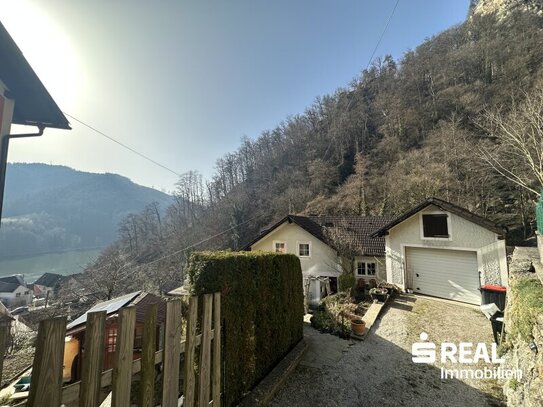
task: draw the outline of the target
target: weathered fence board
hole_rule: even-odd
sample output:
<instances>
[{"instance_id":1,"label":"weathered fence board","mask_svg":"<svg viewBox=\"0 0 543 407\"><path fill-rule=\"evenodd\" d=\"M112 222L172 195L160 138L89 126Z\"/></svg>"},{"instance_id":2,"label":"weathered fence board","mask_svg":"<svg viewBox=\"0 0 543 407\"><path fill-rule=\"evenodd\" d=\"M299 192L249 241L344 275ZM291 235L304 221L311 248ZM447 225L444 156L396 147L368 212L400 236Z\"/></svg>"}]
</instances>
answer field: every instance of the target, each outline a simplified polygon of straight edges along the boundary
<instances>
[{"instance_id":1,"label":"weathered fence board","mask_svg":"<svg viewBox=\"0 0 543 407\"><path fill-rule=\"evenodd\" d=\"M184 406L189 407L193 407L195 399L195 365L194 360L196 345L196 334L198 311L198 296L192 296L189 300L189 312L187 326L187 331L185 347L184 388Z\"/></svg>"},{"instance_id":2,"label":"weathered fence board","mask_svg":"<svg viewBox=\"0 0 543 407\"><path fill-rule=\"evenodd\" d=\"M179 370L181 342L181 326L182 322L181 307L181 300L175 299L167 302L165 330L164 346L163 380L162 407L177 407L178 403L179 383Z\"/></svg>"},{"instance_id":3,"label":"weathered fence board","mask_svg":"<svg viewBox=\"0 0 543 407\"><path fill-rule=\"evenodd\" d=\"M85 339L85 346L83 354L83 358L81 382L81 394L79 400L79 407L94 407L100 404L100 394L103 359L106 311L88 313L86 324Z\"/></svg>"},{"instance_id":4,"label":"weathered fence board","mask_svg":"<svg viewBox=\"0 0 543 407\"><path fill-rule=\"evenodd\" d=\"M32 377L27 404L30 407L55 407L60 405L61 400L63 365L63 357L66 327L66 317L58 317L48 320L44 320L39 323L38 335L36 345L36 351L32 371Z\"/></svg>"},{"instance_id":5,"label":"weathered fence board","mask_svg":"<svg viewBox=\"0 0 543 407\"><path fill-rule=\"evenodd\" d=\"M62 403L69 404L78 401L80 389L81 382L77 382L72 384L65 386L62 393ZM109 369L102 373L101 384L102 388L112 385L113 369ZM133 360L132 367L132 375L138 374L141 370L141 359ZM160 365L163 361L163 350L155 351L155 366ZM186 343L185 341L181 341L180 355L185 352ZM195 346L199 346L201 342L201 335L197 335L195 339ZM214 332L212 332L212 340L214 336Z\"/></svg>"},{"instance_id":6,"label":"weathered fence board","mask_svg":"<svg viewBox=\"0 0 543 407\"><path fill-rule=\"evenodd\" d=\"M154 397L155 365L156 336L157 304L151 304L149 308L147 309L142 346L141 369L140 391L139 398L139 407L154 407Z\"/></svg>"},{"instance_id":7,"label":"weathered fence board","mask_svg":"<svg viewBox=\"0 0 543 407\"><path fill-rule=\"evenodd\" d=\"M119 311L115 357L113 372L112 407L130 407L130 393L132 377L132 367L136 309L134 306L129 306Z\"/></svg>"},{"instance_id":8,"label":"weathered fence board","mask_svg":"<svg viewBox=\"0 0 543 407\"><path fill-rule=\"evenodd\" d=\"M213 295L214 308L213 311L214 318L213 325L214 330L213 347L213 360L212 383L212 391L213 407L220 407L221 401L221 324L221 295L219 291Z\"/></svg>"},{"instance_id":9,"label":"weathered fence board","mask_svg":"<svg viewBox=\"0 0 543 407\"><path fill-rule=\"evenodd\" d=\"M61 405L85 407L98 407L103 394L102 389L112 386L111 405L115 407L130 407L130 393L132 381L140 379L140 390L138 397L138 406L153 407L156 403L154 396L156 366L162 364L162 407L177 407L179 402L180 355L185 352L184 379L184 407L194 407L197 400L200 406L221 406L221 329L220 294L208 294L203 296L202 322L198 323L198 296L189 298L189 310L186 341L181 341L182 322L181 301L177 299L168 301L166 305L166 320L164 330L164 349L156 351L157 305L150 306L145 317L141 355L141 359L134 360L134 340L136 324L136 309L132 305L118 312L114 365L113 369L102 372L105 345L106 317L105 312L88 313L85 339L82 357L82 381L62 387L63 356L66 328L66 318L47 319L40 323L29 398L19 406L36 407L56 407ZM201 326L201 334L196 332ZM141 372L139 378L134 375Z\"/></svg>"},{"instance_id":10,"label":"weathered fence board","mask_svg":"<svg viewBox=\"0 0 543 407\"><path fill-rule=\"evenodd\" d=\"M210 367L211 357L211 339L210 332L211 334L213 294L205 294L203 301L203 311L202 334L202 342L200 346L200 359L199 384L198 403L200 407L207 407L209 403L210 393L210 375L211 371Z\"/></svg>"}]
</instances>

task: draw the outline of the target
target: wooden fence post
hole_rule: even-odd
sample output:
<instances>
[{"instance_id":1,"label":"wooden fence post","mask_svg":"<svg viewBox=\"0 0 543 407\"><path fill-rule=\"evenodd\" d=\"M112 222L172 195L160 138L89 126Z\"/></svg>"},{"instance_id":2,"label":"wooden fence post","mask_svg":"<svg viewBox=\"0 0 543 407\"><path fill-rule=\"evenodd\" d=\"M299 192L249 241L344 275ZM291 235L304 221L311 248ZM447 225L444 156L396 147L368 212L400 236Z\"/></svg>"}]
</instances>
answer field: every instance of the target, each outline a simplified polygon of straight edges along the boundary
<instances>
[{"instance_id":1,"label":"wooden fence post","mask_svg":"<svg viewBox=\"0 0 543 407\"><path fill-rule=\"evenodd\" d=\"M0 384L2 380L3 368L3 366L4 358L7 346L8 336L9 330L7 325L0 325L0 358L1 356L0 365Z\"/></svg>"},{"instance_id":2,"label":"wooden fence post","mask_svg":"<svg viewBox=\"0 0 543 407\"><path fill-rule=\"evenodd\" d=\"M85 332L85 338L82 368L82 372L79 401L79 407L97 407L100 403L100 397L101 379L104 355L104 339L106 315L106 311L88 313L87 318Z\"/></svg>"},{"instance_id":3,"label":"wooden fence post","mask_svg":"<svg viewBox=\"0 0 543 407\"><path fill-rule=\"evenodd\" d=\"M221 401L221 293L218 292L213 295L213 300L214 304L213 315L214 320L213 323L214 334L213 341L213 365L212 388L212 393L213 407L220 407Z\"/></svg>"},{"instance_id":4,"label":"wooden fence post","mask_svg":"<svg viewBox=\"0 0 543 407\"><path fill-rule=\"evenodd\" d=\"M162 407L178 407L179 382L179 372L181 341L181 325L182 321L181 308L181 299L174 299L167 302L164 344L163 365Z\"/></svg>"},{"instance_id":5,"label":"wooden fence post","mask_svg":"<svg viewBox=\"0 0 543 407\"><path fill-rule=\"evenodd\" d=\"M154 392L155 370L156 333L157 309L157 304L151 304L147 310L144 329L142 346L141 369L140 391L139 398L139 407L154 407Z\"/></svg>"},{"instance_id":6,"label":"wooden fence post","mask_svg":"<svg viewBox=\"0 0 543 407\"><path fill-rule=\"evenodd\" d=\"M129 306L119 311L117 333L115 360L113 371L112 407L130 407L130 395L132 375L133 348L134 344L135 322L136 310L134 306Z\"/></svg>"},{"instance_id":7,"label":"wooden fence post","mask_svg":"<svg viewBox=\"0 0 543 407\"><path fill-rule=\"evenodd\" d=\"M200 365L198 403L200 407L207 407L209 403L210 393L210 382L211 371L210 367L211 355L210 357L211 349L211 334L213 295L211 294L205 294L203 301L203 321L201 326L202 328L202 338L200 348Z\"/></svg>"},{"instance_id":8,"label":"wooden fence post","mask_svg":"<svg viewBox=\"0 0 543 407\"><path fill-rule=\"evenodd\" d=\"M33 364L32 375L27 404L28 407L56 407L60 406L62 385L64 348L66 327L66 317L59 317L41 321L40 320L36 345L36 351Z\"/></svg>"},{"instance_id":9,"label":"wooden fence post","mask_svg":"<svg viewBox=\"0 0 543 407\"><path fill-rule=\"evenodd\" d=\"M196 332L198 312L198 296L191 296L189 300L189 315L187 325L187 331L185 349L184 381L184 405L187 407L193 407L195 399L195 365L194 361L196 345Z\"/></svg>"}]
</instances>

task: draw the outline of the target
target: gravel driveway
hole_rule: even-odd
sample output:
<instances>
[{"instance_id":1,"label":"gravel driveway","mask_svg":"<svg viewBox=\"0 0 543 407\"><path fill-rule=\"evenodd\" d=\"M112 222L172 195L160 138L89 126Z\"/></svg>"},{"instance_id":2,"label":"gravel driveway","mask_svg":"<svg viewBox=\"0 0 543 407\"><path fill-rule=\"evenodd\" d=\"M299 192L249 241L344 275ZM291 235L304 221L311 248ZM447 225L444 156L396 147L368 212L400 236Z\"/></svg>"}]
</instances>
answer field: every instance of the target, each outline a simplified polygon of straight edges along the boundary
<instances>
[{"instance_id":1,"label":"gravel driveway","mask_svg":"<svg viewBox=\"0 0 543 407\"><path fill-rule=\"evenodd\" d=\"M309 326L304 327L309 349L300 365L272 402L273 406L456 406L501 406L501 387L493 380L461 380L440 378L440 364L432 365L414 364L411 359L411 344L419 341L419 335L423 331L429 334L429 340L433 342L492 342L492 335L489 321L474 307L417 296L401 295L391 305L387 306L365 341L361 342L343 340L327 334L321 334Z\"/></svg>"}]
</instances>

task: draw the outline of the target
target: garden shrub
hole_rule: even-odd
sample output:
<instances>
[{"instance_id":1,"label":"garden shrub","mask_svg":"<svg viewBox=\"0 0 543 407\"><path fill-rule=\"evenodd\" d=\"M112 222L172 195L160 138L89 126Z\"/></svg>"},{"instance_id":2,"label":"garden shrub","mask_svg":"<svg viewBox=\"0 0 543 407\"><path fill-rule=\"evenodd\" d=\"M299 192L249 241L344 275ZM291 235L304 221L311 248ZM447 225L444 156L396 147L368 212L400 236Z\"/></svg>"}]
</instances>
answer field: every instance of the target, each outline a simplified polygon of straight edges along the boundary
<instances>
[{"instance_id":1,"label":"garden shrub","mask_svg":"<svg viewBox=\"0 0 543 407\"><path fill-rule=\"evenodd\" d=\"M351 273L344 273L339 276L339 290L342 291L348 291L350 290L355 286L356 282L356 277Z\"/></svg>"},{"instance_id":2,"label":"garden shrub","mask_svg":"<svg viewBox=\"0 0 543 407\"><path fill-rule=\"evenodd\" d=\"M353 301L349 294L344 292L341 292L336 294L330 295L321 300L317 309L310 320L313 327L321 332L328 333L342 337L350 337L351 330L350 321L353 316L363 317L367 310L370 304L367 302L361 302L357 304Z\"/></svg>"},{"instance_id":3,"label":"garden shrub","mask_svg":"<svg viewBox=\"0 0 543 407\"><path fill-rule=\"evenodd\" d=\"M224 397L223 402L226 406L237 405L241 398L257 384L303 337L303 322L304 306L301 268L299 259L293 255L259 252L197 252L191 256L188 267L188 272L193 294L198 295L220 291L222 295L221 311L223 320Z\"/></svg>"}]
</instances>

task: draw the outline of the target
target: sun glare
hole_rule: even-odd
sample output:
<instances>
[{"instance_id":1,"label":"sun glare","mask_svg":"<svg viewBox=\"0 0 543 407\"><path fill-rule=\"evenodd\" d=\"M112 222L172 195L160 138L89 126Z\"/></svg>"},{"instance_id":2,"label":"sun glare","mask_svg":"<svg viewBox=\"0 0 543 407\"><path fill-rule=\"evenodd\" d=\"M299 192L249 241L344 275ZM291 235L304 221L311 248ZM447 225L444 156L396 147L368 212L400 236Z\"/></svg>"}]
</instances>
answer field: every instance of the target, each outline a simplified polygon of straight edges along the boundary
<instances>
[{"instance_id":1,"label":"sun glare","mask_svg":"<svg viewBox=\"0 0 543 407\"><path fill-rule=\"evenodd\" d=\"M53 20L34 2L23 0L0 0L0 15L1 21L25 56L40 79L62 110L73 110L72 108L77 102L80 79L79 61L74 47L57 22Z\"/></svg>"}]
</instances>

